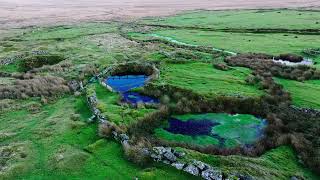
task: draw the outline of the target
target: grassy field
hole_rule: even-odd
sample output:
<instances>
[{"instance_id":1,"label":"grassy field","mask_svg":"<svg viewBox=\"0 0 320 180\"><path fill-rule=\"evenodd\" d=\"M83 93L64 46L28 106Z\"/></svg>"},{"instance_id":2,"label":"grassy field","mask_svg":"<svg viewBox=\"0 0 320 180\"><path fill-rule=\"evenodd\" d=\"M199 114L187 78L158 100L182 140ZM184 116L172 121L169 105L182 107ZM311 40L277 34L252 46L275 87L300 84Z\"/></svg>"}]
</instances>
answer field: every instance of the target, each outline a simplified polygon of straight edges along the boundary
<instances>
[{"instance_id":1,"label":"grassy field","mask_svg":"<svg viewBox=\"0 0 320 180\"><path fill-rule=\"evenodd\" d=\"M194 30L177 29L173 30L160 30L153 33L165 37L169 37L177 41L189 44L195 45L208 46L235 52L238 53L252 52L261 53L265 53L277 55L281 53L299 53L303 50L307 48L318 48L320 44L320 35L299 35L278 33L274 34L270 33L266 34L260 33L240 33L220 32L208 31Z\"/></svg>"},{"instance_id":2,"label":"grassy field","mask_svg":"<svg viewBox=\"0 0 320 180\"><path fill-rule=\"evenodd\" d=\"M11 151L16 154L17 158L8 161L3 164L7 169L1 171L0 175L0 179L107 179L132 179L137 176L140 179L157 179L162 177L180 179L192 179L193 177L170 168L156 164L151 168L141 168L127 161L120 145L110 140L104 140L97 137L97 124L86 124L85 122L91 114L88 109L85 102L82 98L65 97L52 104L42 106L40 111L36 113L32 113L26 110L12 111L1 113L0 122L1 146L8 145ZM70 120L73 113L80 113L80 118L76 120Z\"/></svg>"},{"instance_id":3,"label":"grassy field","mask_svg":"<svg viewBox=\"0 0 320 180\"><path fill-rule=\"evenodd\" d=\"M98 138L97 123L89 124L85 122L91 115L84 97L66 94L62 96L50 99L48 103L41 101L41 97L15 100L0 99L0 151L10 152L9 157L0 159L0 179L133 179L137 177L141 179L191 179L196 178L168 166L156 163L149 167L140 167L127 160L121 146L112 140ZM213 54L175 47L159 43L140 44L120 36L119 25L131 28L130 24L109 22L104 23L84 23L55 27L15 29L10 33L0 34L0 60L25 54L30 55L34 51L42 51L63 56L65 60L56 65L45 67L35 74L40 76L47 75L62 77L67 81L73 79L86 79L88 75L118 62L135 61L150 61L158 63L161 71L160 78L154 83L172 85L187 89L208 97L213 97L221 95L259 97L265 93L256 86L248 85L244 80L253 72L248 68L233 67L225 72L214 68L212 63L222 63L223 57L213 58ZM302 49L320 47L319 35L297 35L290 33L259 34L255 33L238 33L180 29L162 29L154 28L145 33L127 32L135 38L149 39L153 33L189 44L211 46L237 52L260 52L276 54L284 52L300 53ZM320 13L313 11L267 10L263 11L251 10L242 11L209 11L193 12L166 18L160 22L157 18L141 21L145 23L217 28L265 28L320 29L316 22ZM265 153L262 157L251 158L240 156L212 156L190 151L190 157L205 161L228 172L238 172L268 179L289 179L292 175L312 179L319 178L303 167L290 147L280 147ZM108 91L98 83L94 87L100 102L99 107L109 119L119 125L128 125L155 110L144 108L135 109L118 103L119 95ZM300 82L282 79L275 79L291 93L294 105L320 109L319 98L320 81L310 81ZM166 136L174 140L204 144L217 144L217 140L209 137L193 138L172 134L157 128L158 136ZM0 65L0 72L18 73L18 63L26 58L17 58L17 62L9 65ZM16 78L0 77L0 86L15 84ZM228 131L224 128L215 130L227 136ZM315 61L319 62L316 66L320 66L320 58L316 56Z\"/></svg>"},{"instance_id":4,"label":"grassy field","mask_svg":"<svg viewBox=\"0 0 320 180\"><path fill-rule=\"evenodd\" d=\"M230 173L234 172L238 172L256 177L263 179L278 179L284 180L289 179L293 176L306 179L317 179L318 177L313 174L299 164L293 150L289 147L285 146L282 146L275 149L269 151L258 158L254 158L239 156L238 155L224 156L207 155L192 151L188 151L189 158L193 158L201 160L211 165L222 168L225 171Z\"/></svg>"},{"instance_id":5,"label":"grassy field","mask_svg":"<svg viewBox=\"0 0 320 180\"><path fill-rule=\"evenodd\" d=\"M320 80L311 80L303 82L298 82L298 81L275 78L278 83L283 85L285 89L286 90L290 92L293 100L293 104L299 107L303 107L320 109L320 100L319 102L320 96Z\"/></svg>"},{"instance_id":6,"label":"grassy field","mask_svg":"<svg viewBox=\"0 0 320 180\"><path fill-rule=\"evenodd\" d=\"M259 96L263 94L263 91L258 90L258 88L254 86L246 84L245 79L251 72L248 68L233 68L228 71L223 71L215 69L211 64L196 62L193 63L179 64L168 64L161 69L161 75L160 79L161 83L166 83L183 88L188 89L203 95L210 96L224 95L233 96Z\"/></svg>"},{"instance_id":7,"label":"grassy field","mask_svg":"<svg viewBox=\"0 0 320 180\"><path fill-rule=\"evenodd\" d=\"M242 10L236 11L196 11L188 13L184 13L173 16L162 18L158 18L146 19L142 21L142 23L167 25L182 26L206 27L213 28L250 28L255 29L259 28L288 29L320 29L320 24L319 20L320 18L319 11L307 11L285 10Z\"/></svg>"},{"instance_id":8,"label":"grassy field","mask_svg":"<svg viewBox=\"0 0 320 180\"><path fill-rule=\"evenodd\" d=\"M182 121L186 121L190 120L194 121L201 120L211 120L212 122L219 123L218 125L212 127L212 133L215 134L226 140L222 146L228 148L246 144L251 144L255 142L260 135L260 129L255 129L256 126L261 128L261 129L265 126L261 120L251 115L240 114L234 116L226 114L220 113L209 113L207 114L189 114L173 116L173 117ZM163 129L164 128L160 128L155 130L155 136L168 141L182 142L186 143L190 143L203 146L210 145L219 145L219 141L215 138L210 136L201 135L197 136L191 136L179 134L174 134Z\"/></svg>"}]
</instances>

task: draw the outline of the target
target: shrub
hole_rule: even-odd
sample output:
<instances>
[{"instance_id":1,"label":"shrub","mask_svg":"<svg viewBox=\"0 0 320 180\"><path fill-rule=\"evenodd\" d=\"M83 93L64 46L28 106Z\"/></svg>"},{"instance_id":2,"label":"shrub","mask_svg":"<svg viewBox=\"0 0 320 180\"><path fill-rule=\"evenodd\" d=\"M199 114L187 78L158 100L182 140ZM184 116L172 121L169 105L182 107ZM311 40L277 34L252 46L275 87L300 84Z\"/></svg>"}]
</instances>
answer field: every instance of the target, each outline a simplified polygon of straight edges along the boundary
<instances>
[{"instance_id":1,"label":"shrub","mask_svg":"<svg viewBox=\"0 0 320 180\"><path fill-rule=\"evenodd\" d=\"M107 138L111 137L112 133L112 132L116 130L116 128L114 124L104 123L100 124L99 123L98 132L99 136L102 137Z\"/></svg>"},{"instance_id":2,"label":"shrub","mask_svg":"<svg viewBox=\"0 0 320 180\"><path fill-rule=\"evenodd\" d=\"M227 65L222 63L220 63L212 65L215 66L213 67L219 70L226 71L230 69L228 65L227 67Z\"/></svg>"},{"instance_id":3,"label":"shrub","mask_svg":"<svg viewBox=\"0 0 320 180\"><path fill-rule=\"evenodd\" d=\"M281 54L277 57L276 58L276 59L287 60L285 61L295 62L299 62L303 61L303 57L295 54Z\"/></svg>"},{"instance_id":4,"label":"shrub","mask_svg":"<svg viewBox=\"0 0 320 180\"><path fill-rule=\"evenodd\" d=\"M124 149L126 157L131 161L136 164L142 166L146 166L152 162L152 160L149 155L147 150L150 149L151 145L149 142L144 139L139 139L137 143L134 145L130 146L126 146L126 148Z\"/></svg>"}]
</instances>

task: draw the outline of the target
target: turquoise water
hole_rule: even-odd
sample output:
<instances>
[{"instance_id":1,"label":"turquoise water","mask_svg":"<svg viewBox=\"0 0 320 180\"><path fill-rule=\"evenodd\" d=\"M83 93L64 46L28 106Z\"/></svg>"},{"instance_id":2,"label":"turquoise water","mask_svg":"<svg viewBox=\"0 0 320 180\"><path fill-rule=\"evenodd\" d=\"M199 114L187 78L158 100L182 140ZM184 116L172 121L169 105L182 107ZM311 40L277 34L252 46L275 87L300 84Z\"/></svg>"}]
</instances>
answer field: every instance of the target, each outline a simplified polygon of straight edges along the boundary
<instances>
[{"instance_id":1,"label":"turquoise water","mask_svg":"<svg viewBox=\"0 0 320 180\"><path fill-rule=\"evenodd\" d=\"M194 114L180 115L174 116L168 119L168 126L163 128L160 131L158 128L158 135L162 138L166 140L175 141L175 139L196 139L195 141L190 143L201 145L203 144L210 145L210 144L205 142L205 139L210 140L210 142L216 142L214 145L221 147L249 146L250 146L258 140L264 136L264 129L267 125L267 121L264 119L258 118L252 115L244 114L238 114L234 115L223 113L209 113L205 114Z\"/></svg>"}]
</instances>

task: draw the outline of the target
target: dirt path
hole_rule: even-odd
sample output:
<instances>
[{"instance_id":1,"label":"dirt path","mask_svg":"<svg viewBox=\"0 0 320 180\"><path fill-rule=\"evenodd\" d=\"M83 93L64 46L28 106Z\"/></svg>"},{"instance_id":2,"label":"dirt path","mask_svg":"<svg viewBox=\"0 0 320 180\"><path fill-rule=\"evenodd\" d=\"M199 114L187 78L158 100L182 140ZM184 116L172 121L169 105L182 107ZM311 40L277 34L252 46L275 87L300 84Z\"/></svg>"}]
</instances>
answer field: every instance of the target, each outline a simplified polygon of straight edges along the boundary
<instances>
[{"instance_id":1,"label":"dirt path","mask_svg":"<svg viewBox=\"0 0 320 180\"><path fill-rule=\"evenodd\" d=\"M286 7L291 8L304 7L320 9L320 0L271 0L267 1L259 0L186 0L104 0L90 0L90 2L83 0L0 0L0 29L13 27L17 27L35 25L49 25L70 22L75 22L91 20L127 19L125 20L148 16L160 16L173 14L184 10L205 9L215 10L222 9L241 9L264 8L282 8Z\"/></svg>"}]
</instances>

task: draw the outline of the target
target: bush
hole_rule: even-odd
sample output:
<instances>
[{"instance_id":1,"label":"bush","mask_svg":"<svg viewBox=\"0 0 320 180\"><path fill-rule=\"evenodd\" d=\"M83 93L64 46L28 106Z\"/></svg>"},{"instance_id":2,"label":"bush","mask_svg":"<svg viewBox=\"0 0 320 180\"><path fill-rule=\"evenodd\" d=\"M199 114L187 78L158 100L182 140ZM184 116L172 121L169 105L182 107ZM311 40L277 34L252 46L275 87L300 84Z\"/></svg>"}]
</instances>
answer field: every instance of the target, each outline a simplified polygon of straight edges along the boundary
<instances>
[{"instance_id":1,"label":"bush","mask_svg":"<svg viewBox=\"0 0 320 180\"><path fill-rule=\"evenodd\" d=\"M277 57L275 58L278 59L279 59L292 62L299 62L303 61L303 57L298 55L292 54L281 54Z\"/></svg>"},{"instance_id":2,"label":"bush","mask_svg":"<svg viewBox=\"0 0 320 180\"><path fill-rule=\"evenodd\" d=\"M107 138L111 137L113 131L117 130L116 129L115 125L111 124L104 123L100 124L99 123L98 132L99 136L102 137Z\"/></svg>"},{"instance_id":3,"label":"bush","mask_svg":"<svg viewBox=\"0 0 320 180\"><path fill-rule=\"evenodd\" d=\"M146 140L145 138L137 139L135 145L129 146L125 146L125 149L124 149L127 159L140 166L146 166L152 162L152 160L149 155L148 149L151 149L151 143Z\"/></svg>"},{"instance_id":4,"label":"bush","mask_svg":"<svg viewBox=\"0 0 320 180\"><path fill-rule=\"evenodd\" d=\"M227 67L227 65L222 63L220 63L212 65L215 66L213 67L219 70L226 71L230 69L228 65Z\"/></svg>"}]
</instances>

